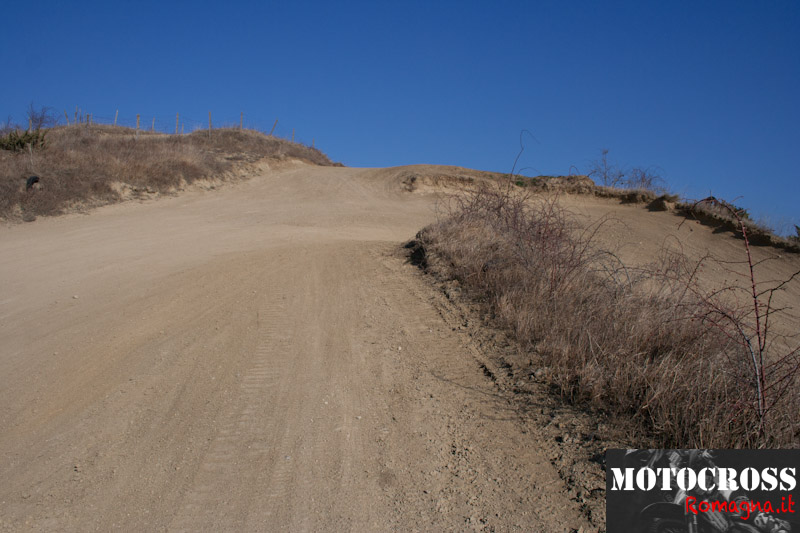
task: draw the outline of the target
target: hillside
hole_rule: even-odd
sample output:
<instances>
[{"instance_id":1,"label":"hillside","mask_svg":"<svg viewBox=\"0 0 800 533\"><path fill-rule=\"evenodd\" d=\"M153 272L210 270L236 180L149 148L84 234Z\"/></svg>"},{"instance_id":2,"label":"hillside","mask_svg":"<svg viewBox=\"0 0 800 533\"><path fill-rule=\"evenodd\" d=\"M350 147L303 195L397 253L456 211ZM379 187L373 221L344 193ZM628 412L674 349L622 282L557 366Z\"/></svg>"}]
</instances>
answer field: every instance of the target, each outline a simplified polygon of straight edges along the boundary
<instances>
[{"instance_id":1,"label":"hillside","mask_svg":"<svg viewBox=\"0 0 800 533\"><path fill-rule=\"evenodd\" d=\"M0 219L31 221L41 215L55 215L87 209L134 198L149 198L172 194L194 185L213 187L222 182L238 179L253 172L253 164L267 160L296 159L319 165L335 165L318 149L251 130L227 128L197 131L187 135L170 135L105 125L78 124L47 129L30 133L35 142L16 145L9 143L8 149L0 149ZM27 181L32 176L36 176L37 181L31 189ZM12 131L11 137L21 134Z\"/></svg>"},{"instance_id":2,"label":"hillside","mask_svg":"<svg viewBox=\"0 0 800 533\"><path fill-rule=\"evenodd\" d=\"M454 198L446 194L492 182L498 176L454 167L418 166L387 169L363 169L313 165L288 156L251 163L251 177L145 201L99 206L87 216L75 213L0 227L0 402L5 407L0 414L0 527L11 530L297 530L393 531L398 530L598 531L605 527L604 474L598 460L605 448L630 446L642 439L609 416L560 400L544 367L532 368L516 341L441 270L438 279L417 268L402 247L422 229L446 218ZM741 239L671 212L650 212L642 205L621 205L619 199L565 194L557 198L578 217L607 218L596 238L630 265L652 259L673 234L692 258L710 251L721 259L740 259ZM766 278L784 279L800 268L799 256L770 247L753 248L757 260L776 257L764 265ZM781 293L781 304L800 304L797 283ZM702 283L713 283L725 274L704 270Z\"/></svg>"}]
</instances>

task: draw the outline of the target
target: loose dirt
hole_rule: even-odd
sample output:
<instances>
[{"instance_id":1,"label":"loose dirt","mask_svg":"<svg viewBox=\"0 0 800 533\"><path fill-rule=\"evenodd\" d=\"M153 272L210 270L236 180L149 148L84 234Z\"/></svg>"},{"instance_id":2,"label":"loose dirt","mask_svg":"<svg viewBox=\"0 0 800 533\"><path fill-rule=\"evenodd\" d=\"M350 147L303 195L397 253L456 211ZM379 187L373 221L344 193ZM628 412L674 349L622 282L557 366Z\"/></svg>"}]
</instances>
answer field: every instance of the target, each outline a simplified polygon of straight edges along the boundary
<instances>
[{"instance_id":1,"label":"loose dirt","mask_svg":"<svg viewBox=\"0 0 800 533\"><path fill-rule=\"evenodd\" d=\"M604 525L603 474L599 458L604 446L619 445L606 423L559 404L544 388L528 385L522 400L492 352L509 348L500 336L488 336L469 309L433 286L403 255L400 245L436 217L437 194L410 192L402 172L286 164L243 182L142 203L130 202L98 209L90 215L68 215L0 229L0 530L64 531L596 531Z\"/></svg>"}]
</instances>

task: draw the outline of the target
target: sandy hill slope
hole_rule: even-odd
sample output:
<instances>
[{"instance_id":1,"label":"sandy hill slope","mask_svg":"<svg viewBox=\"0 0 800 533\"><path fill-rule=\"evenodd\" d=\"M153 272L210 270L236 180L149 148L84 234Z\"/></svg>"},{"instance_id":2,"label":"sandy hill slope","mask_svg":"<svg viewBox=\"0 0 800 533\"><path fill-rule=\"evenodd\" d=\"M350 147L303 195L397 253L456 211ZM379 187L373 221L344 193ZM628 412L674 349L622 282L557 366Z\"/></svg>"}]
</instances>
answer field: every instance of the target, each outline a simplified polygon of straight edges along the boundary
<instances>
[{"instance_id":1,"label":"sandy hill slope","mask_svg":"<svg viewBox=\"0 0 800 533\"><path fill-rule=\"evenodd\" d=\"M741 276L746 275L746 250L742 239L731 231L707 225L698 220L671 212L651 212L642 204L624 204L615 199L602 198L590 195L562 195L562 202L576 216L586 222L605 221L598 235L599 242L609 250L614 250L627 265L638 265L655 260L663 249L679 250L687 255L688 259L697 261L706 255L715 258L700 275L704 282L712 286L737 282L742 279L721 267L720 262L727 262L729 269ZM774 280L785 280L800 269L800 254L770 246L752 245L751 250L756 268L757 281L765 283ZM800 312L800 283L789 283L783 291L776 293L776 307L793 306Z\"/></svg>"},{"instance_id":2,"label":"sandy hill slope","mask_svg":"<svg viewBox=\"0 0 800 533\"><path fill-rule=\"evenodd\" d=\"M454 173L467 181L478 173L449 168L352 169L283 162L247 181L144 203L130 202L98 209L89 216L72 215L0 228L0 512L0 529L187 531L453 530L588 531L603 526L603 480L601 468L589 459L609 444L604 425L541 395L534 418L521 418L490 377L500 375L478 337L470 320L431 287L399 251L400 245L437 217L437 187L448 185ZM736 240L694 223L678 227L679 218L584 195L564 199L577 211L593 217L612 212L616 221L603 236L633 260L649 252L671 232L698 254L709 247L732 257L740 252ZM785 256L772 265L776 278L800 264L797 256ZM422 189L410 177L428 176Z\"/></svg>"}]
</instances>

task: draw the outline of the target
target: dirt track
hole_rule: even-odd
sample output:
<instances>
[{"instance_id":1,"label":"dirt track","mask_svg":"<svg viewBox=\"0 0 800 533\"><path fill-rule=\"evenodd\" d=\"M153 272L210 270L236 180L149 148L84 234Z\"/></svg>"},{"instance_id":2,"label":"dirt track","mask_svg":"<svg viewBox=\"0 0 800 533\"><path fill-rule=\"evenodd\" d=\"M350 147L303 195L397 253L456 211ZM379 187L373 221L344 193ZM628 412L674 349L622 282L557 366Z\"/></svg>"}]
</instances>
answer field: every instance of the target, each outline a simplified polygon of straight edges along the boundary
<instances>
[{"instance_id":1,"label":"dirt track","mask_svg":"<svg viewBox=\"0 0 800 533\"><path fill-rule=\"evenodd\" d=\"M198 191L143 204L129 203L99 209L89 216L72 215L0 230L0 530L252 531L382 531L386 530L591 531L586 508L558 470L556 442L526 428L481 369L483 355L440 298L398 251L399 245L434 218L435 196L408 193L391 172L291 164L217 191ZM595 471L592 490L603 486Z\"/></svg>"}]
</instances>

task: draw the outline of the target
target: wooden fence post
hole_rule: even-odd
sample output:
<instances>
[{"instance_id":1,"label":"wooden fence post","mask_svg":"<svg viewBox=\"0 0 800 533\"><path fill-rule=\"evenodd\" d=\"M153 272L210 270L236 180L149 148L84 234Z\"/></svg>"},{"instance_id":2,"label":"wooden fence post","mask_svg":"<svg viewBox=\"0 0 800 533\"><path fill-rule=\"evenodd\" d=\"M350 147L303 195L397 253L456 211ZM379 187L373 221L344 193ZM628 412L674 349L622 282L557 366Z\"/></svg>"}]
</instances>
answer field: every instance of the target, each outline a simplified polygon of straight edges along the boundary
<instances>
[{"instance_id":1,"label":"wooden fence post","mask_svg":"<svg viewBox=\"0 0 800 533\"><path fill-rule=\"evenodd\" d=\"M140 125L140 116L141 115L137 114L136 119L136 129L135 138L139 139L138 138L139 131Z\"/></svg>"},{"instance_id":2,"label":"wooden fence post","mask_svg":"<svg viewBox=\"0 0 800 533\"><path fill-rule=\"evenodd\" d=\"M175 131L175 135L179 134L178 133L179 123L179 113L176 113L176 118Z\"/></svg>"},{"instance_id":3,"label":"wooden fence post","mask_svg":"<svg viewBox=\"0 0 800 533\"><path fill-rule=\"evenodd\" d=\"M151 128L151 132L154 132L155 120L155 118L153 118Z\"/></svg>"},{"instance_id":4,"label":"wooden fence post","mask_svg":"<svg viewBox=\"0 0 800 533\"><path fill-rule=\"evenodd\" d=\"M117 126L118 114L118 108L115 113L114 126L115 127Z\"/></svg>"},{"instance_id":5,"label":"wooden fence post","mask_svg":"<svg viewBox=\"0 0 800 533\"><path fill-rule=\"evenodd\" d=\"M76 124L78 123L78 106L75 107L74 124Z\"/></svg>"},{"instance_id":6,"label":"wooden fence post","mask_svg":"<svg viewBox=\"0 0 800 533\"><path fill-rule=\"evenodd\" d=\"M244 129L243 128L243 112L241 112L240 117L240 130Z\"/></svg>"},{"instance_id":7,"label":"wooden fence post","mask_svg":"<svg viewBox=\"0 0 800 533\"><path fill-rule=\"evenodd\" d=\"M210 110L208 114L209 118L209 139L211 135L212 125L211 111Z\"/></svg>"},{"instance_id":8,"label":"wooden fence post","mask_svg":"<svg viewBox=\"0 0 800 533\"><path fill-rule=\"evenodd\" d=\"M271 136L272 136L275 129L277 125L278 121L277 117L269 134Z\"/></svg>"},{"instance_id":9,"label":"wooden fence post","mask_svg":"<svg viewBox=\"0 0 800 533\"><path fill-rule=\"evenodd\" d=\"M292 131L292 135L291 139L293 143L294 142L295 136L295 128L293 128Z\"/></svg>"}]
</instances>

